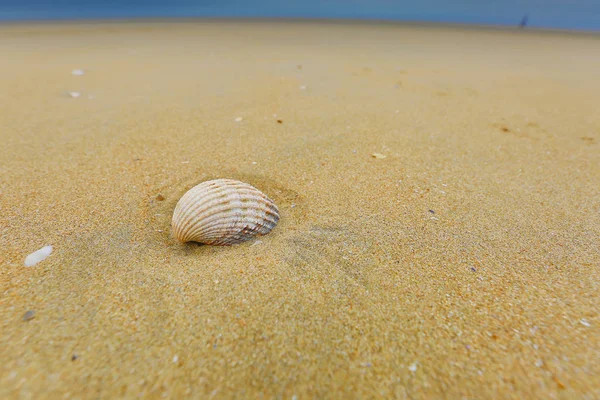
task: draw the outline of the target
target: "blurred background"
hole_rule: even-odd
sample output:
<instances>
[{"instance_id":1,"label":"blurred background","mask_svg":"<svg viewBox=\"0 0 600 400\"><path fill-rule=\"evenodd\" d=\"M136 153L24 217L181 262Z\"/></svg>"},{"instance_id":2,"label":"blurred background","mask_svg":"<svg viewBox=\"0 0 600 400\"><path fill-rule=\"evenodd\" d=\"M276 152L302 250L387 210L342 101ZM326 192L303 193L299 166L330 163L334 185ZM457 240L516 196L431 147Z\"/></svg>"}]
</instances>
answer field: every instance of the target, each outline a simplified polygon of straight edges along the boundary
<instances>
[{"instance_id":1,"label":"blurred background","mask_svg":"<svg viewBox=\"0 0 600 400\"><path fill-rule=\"evenodd\" d=\"M510 26L523 26L539 28L600 31L600 0L459 0L455 1L439 0L406 1L396 0L297 0L293 1L271 0L0 0L0 21L74 19L111 19L180 17L233 18L286 18L387 20L413 22L449 23Z\"/></svg>"}]
</instances>

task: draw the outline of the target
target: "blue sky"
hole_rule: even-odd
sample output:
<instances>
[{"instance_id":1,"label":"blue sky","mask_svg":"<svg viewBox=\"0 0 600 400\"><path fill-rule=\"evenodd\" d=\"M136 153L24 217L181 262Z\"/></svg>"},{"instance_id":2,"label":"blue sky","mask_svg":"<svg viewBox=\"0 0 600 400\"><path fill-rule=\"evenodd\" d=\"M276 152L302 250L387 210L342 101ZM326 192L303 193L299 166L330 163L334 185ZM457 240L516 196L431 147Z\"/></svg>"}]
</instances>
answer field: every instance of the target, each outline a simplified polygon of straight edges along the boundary
<instances>
[{"instance_id":1,"label":"blue sky","mask_svg":"<svg viewBox=\"0 0 600 400\"><path fill-rule=\"evenodd\" d=\"M528 26L533 27L590 30L600 31L600 0L458 0L454 1L442 0L403 1L399 0L245 0L39 0L0 0L0 20L109 18L160 17L195 17L326 18L377 19L412 21L503 25L517 25L524 15L529 15Z\"/></svg>"}]
</instances>

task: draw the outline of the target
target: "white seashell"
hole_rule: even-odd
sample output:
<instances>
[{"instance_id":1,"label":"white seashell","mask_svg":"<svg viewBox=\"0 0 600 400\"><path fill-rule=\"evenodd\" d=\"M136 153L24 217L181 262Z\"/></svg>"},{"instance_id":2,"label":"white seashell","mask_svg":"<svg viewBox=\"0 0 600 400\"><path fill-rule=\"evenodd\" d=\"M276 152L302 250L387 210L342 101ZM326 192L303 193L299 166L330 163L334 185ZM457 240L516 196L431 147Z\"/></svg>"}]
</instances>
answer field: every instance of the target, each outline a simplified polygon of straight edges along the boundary
<instances>
[{"instance_id":1,"label":"white seashell","mask_svg":"<svg viewBox=\"0 0 600 400\"><path fill-rule=\"evenodd\" d=\"M50 245L42 248L32 253L26 257L24 264L26 267L30 267L34 266L45 259L52 253L53 247Z\"/></svg>"},{"instance_id":2,"label":"white seashell","mask_svg":"<svg viewBox=\"0 0 600 400\"><path fill-rule=\"evenodd\" d=\"M172 227L174 235L179 241L184 242L192 241L212 245L231 245L243 242L257 235L264 235L270 232L276 225L279 219L278 208L271 199L257 189L248 184L234 180L226 179L218 179L201 183L184 194L175 207L172 222Z\"/></svg>"}]
</instances>

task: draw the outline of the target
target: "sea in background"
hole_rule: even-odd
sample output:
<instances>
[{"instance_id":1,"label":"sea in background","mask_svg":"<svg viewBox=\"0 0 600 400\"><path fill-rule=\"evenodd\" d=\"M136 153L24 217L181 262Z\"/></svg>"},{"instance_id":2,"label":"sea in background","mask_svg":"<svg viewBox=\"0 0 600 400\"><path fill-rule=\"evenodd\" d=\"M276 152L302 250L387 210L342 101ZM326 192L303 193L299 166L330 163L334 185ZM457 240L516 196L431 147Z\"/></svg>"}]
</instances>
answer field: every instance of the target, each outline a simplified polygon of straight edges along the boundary
<instances>
[{"instance_id":1,"label":"sea in background","mask_svg":"<svg viewBox=\"0 0 600 400\"><path fill-rule=\"evenodd\" d=\"M416 2L385 0L309 0L289 2L274 0L257 0L253 1L237 0L132 0L128 1L108 0L83 0L79 1L61 0L0 0L0 21L40 20L107 19L199 17L212 18L289 18L385 20L418 22L513 26L523 25L534 28L600 31L600 1L590 0L557 1L553 0L460 1L430 0Z\"/></svg>"}]
</instances>

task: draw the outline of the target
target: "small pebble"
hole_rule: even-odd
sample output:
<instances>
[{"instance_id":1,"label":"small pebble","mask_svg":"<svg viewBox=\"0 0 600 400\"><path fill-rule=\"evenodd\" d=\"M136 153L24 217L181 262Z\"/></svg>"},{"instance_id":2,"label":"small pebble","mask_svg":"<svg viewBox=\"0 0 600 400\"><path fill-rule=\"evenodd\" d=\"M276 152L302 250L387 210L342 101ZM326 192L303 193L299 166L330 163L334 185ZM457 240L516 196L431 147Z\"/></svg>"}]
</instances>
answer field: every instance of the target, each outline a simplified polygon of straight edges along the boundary
<instances>
[{"instance_id":1,"label":"small pebble","mask_svg":"<svg viewBox=\"0 0 600 400\"><path fill-rule=\"evenodd\" d=\"M386 155L379 153L372 153L371 157L378 159L383 159L387 157Z\"/></svg>"},{"instance_id":2,"label":"small pebble","mask_svg":"<svg viewBox=\"0 0 600 400\"><path fill-rule=\"evenodd\" d=\"M279 120L278 118L277 123L282 124L283 122L280 118Z\"/></svg>"},{"instance_id":3,"label":"small pebble","mask_svg":"<svg viewBox=\"0 0 600 400\"><path fill-rule=\"evenodd\" d=\"M177 355L176 354L173 358L173 363L177 363L179 360Z\"/></svg>"},{"instance_id":4,"label":"small pebble","mask_svg":"<svg viewBox=\"0 0 600 400\"><path fill-rule=\"evenodd\" d=\"M165 199L165 197L163 195L159 194L156 196L156 200L159 201L164 201Z\"/></svg>"},{"instance_id":5,"label":"small pebble","mask_svg":"<svg viewBox=\"0 0 600 400\"><path fill-rule=\"evenodd\" d=\"M306 90L307 86L305 85L301 85L303 86L300 86L301 91L302 90Z\"/></svg>"},{"instance_id":6,"label":"small pebble","mask_svg":"<svg viewBox=\"0 0 600 400\"><path fill-rule=\"evenodd\" d=\"M241 117L237 117L236 119L235 117L235 122L240 122L244 119Z\"/></svg>"},{"instance_id":7,"label":"small pebble","mask_svg":"<svg viewBox=\"0 0 600 400\"><path fill-rule=\"evenodd\" d=\"M53 247L50 245L42 248L32 253L25 258L24 264L26 267L30 267L34 266L48 257L53 251Z\"/></svg>"},{"instance_id":8,"label":"small pebble","mask_svg":"<svg viewBox=\"0 0 600 400\"><path fill-rule=\"evenodd\" d=\"M587 327L590 327L591 325L586 319L582 319L581 318L580 323L583 325Z\"/></svg>"},{"instance_id":9,"label":"small pebble","mask_svg":"<svg viewBox=\"0 0 600 400\"><path fill-rule=\"evenodd\" d=\"M77 354L73 354L71 358L72 361L76 361L79 357Z\"/></svg>"},{"instance_id":10,"label":"small pebble","mask_svg":"<svg viewBox=\"0 0 600 400\"><path fill-rule=\"evenodd\" d=\"M68 93L70 97L75 98L77 98L81 96L81 93L79 92L73 91L69 91Z\"/></svg>"},{"instance_id":11,"label":"small pebble","mask_svg":"<svg viewBox=\"0 0 600 400\"><path fill-rule=\"evenodd\" d=\"M80 69L75 69L72 71L72 75L79 76L84 75L84 70Z\"/></svg>"},{"instance_id":12,"label":"small pebble","mask_svg":"<svg viewBox=\"0 0 600 400\"><path fill-rule=\"evenodd\" d=\"M411 364L408 368L410 371L415 372L417 369L417 363L412 363L414 364Z\"/></svg>"},{"instance_id":13,"label":"small pebble","mask_svg":"<svg viewBox=\"0 0 600 400\"><path fill-rule=\"evenodd\" d=\"M36 313L36 312L32 310L28 310L23 316L23 320L26 321L28 321L34 318Z\"/></svg>"}]
</instances>

